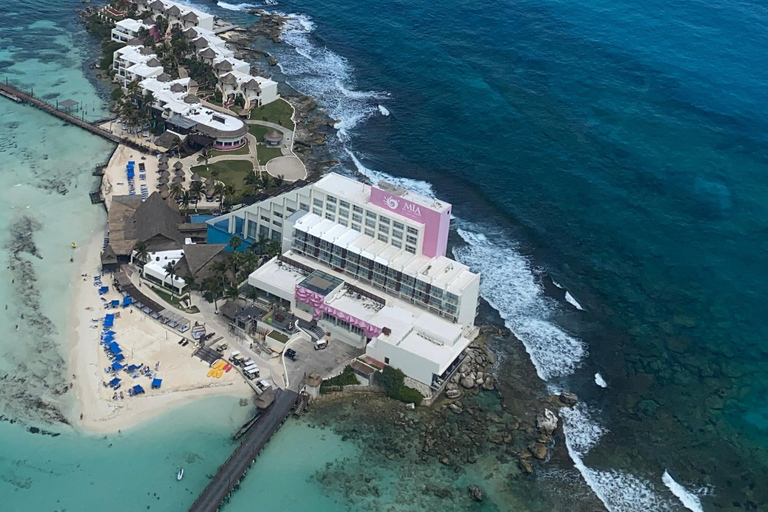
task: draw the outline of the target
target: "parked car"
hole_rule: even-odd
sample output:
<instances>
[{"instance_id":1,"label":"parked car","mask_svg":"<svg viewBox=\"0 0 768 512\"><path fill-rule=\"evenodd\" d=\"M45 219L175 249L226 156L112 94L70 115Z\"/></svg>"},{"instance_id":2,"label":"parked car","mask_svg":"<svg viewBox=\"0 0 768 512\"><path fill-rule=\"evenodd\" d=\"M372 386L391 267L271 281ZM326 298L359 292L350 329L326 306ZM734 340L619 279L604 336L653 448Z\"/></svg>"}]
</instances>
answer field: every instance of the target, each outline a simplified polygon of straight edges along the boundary
<instances>
[{"instance_id":1,"label":"parked car","mask_svg":"<svg viewBox=\"0 0 768 512\"><path fill-rule=\"evenodd\" d=\"M329 342L325 339L319 339L315 341L314 348L316 350L321 350L327 348Z\"/></svg>"},{"instance_id":2,"label":"parked car","mask_svg":"<svg viewBox=\"0 0 768 512\"><path fill-rule=\"evenodd\" d=\"M285 352L285 356L290 359L290 360L295 361L299 358L297 358L297 353L292 349L287 349Z\"/></svg>"}]
</instances>

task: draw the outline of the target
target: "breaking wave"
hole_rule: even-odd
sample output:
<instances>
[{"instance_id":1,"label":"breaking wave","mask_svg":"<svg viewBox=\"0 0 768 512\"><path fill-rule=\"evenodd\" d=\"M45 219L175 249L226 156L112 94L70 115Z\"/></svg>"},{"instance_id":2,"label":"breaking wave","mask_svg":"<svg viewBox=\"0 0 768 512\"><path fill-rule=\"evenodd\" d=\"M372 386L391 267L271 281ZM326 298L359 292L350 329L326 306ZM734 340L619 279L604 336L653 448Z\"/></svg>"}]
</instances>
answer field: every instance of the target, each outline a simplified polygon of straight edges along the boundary
<instances>
[{"instance_id":1,"label":"breaking wave","mask_svg":"<svg viewBox=\"0 0 768 512\"><path fill-rule=\"evenodd\" d=\"M606 388L608 387L607 383L604 379L600 373L596 373L594 377L595 382L598 386L602 388Z\"/></svg>"},{"instance_id":2,"label":"breaking wave","mask_svg":"<svg viewBox=\"0 0 768 512\"><path fill-rule=\"evenodd\" d=\"M680 500L684 507L694 512L704 512L699 497L686 489L672 478L668 471L665 470L662 480L669 490Z\"/></svg>"},{"instance_id":3,"label":"breaking wave","mask_svg":"<svg viewBox=\"0 0 768 512\"><path fill-rule=\"evenodd\" d=\"M584 311L584 309L581 305L573 296L570 292L566 291L565 294L565 300L579 311Z\"/></svg>"},{"instance_id":4,"label":"breaking wave","mask_svg":"<svg viewBox=\"0 0 768 512\"><path fill-rule=\"evenodd\" d=\"M382 105L378 105L378 108L382 116L388 116L390 115L390 111L385 107Z\"/></svg>"},{"instance_id":5,"label":"breaking wave","mask_svg":"<svg viewBox=\"0 0 768 512\"><path fill-rule=\"evenodd\" d=\"M234 11L248 11L260 7L259 5L246 3L234 4L218 1L217 6L223 9Z\"/></svg>"},{"instance_id":6,"label":"breaking wave","mask_svg":"<svg viewBox=\"0 0 768 512\"><path fill-rule=\"evenodd\" d=\"M314 97L331 117L336 120L337 135L342 143L349 140L350 131L372 116L380 112L378 107L379 101L388 97L388 93L377 91L360 91L355 88L355 82L349 62L343 57L326 48L317 45L310 39L315 27L309 16L298 14L284 15L289 19L283 27L282 38L292 49L279 54L278 65L287 78L287 82L301 93Z\"/></svg>"}]
</instances>

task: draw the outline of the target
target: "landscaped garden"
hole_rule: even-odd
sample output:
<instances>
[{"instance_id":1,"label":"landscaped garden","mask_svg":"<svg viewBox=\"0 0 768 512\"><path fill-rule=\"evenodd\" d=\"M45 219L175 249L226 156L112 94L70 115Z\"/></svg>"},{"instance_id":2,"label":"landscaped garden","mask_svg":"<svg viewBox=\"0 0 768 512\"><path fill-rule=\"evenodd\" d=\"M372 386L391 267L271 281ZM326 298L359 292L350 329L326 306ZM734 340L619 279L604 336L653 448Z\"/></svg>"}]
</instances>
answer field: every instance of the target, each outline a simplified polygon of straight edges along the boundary
<instances>
[{"instance_id":1,"label":"landscaped garden","mask_svg":"<svg viewBox=\"0 0 768 512\"><path fill-rule=\"evenodd\" d=\"M248 155L250 150L248 142L243 146L233 150L227 150L225 151L212 149L210 154L210 158L220 156L243 155Z\"/></svg>"},{"instance_id":2,"label":"landscaped garden","mask_svg":"<svg viewBox=\"0 0 768 512\"><path fill-rule=\"evenodd\" d=\"M262 107L257 107L252 109L249 116L249 120L260 120L275 123L291 130L294 130L294 123L291 117L293 113L293 109L289 103L281 98Z\"/></svg>"},{"instance_id":3,"label":"landscaped garden","mask_svg":"<svg viewBox=\"0 0 768 512\"><path fill-rule=\"evenodd\" d=\"M266 165L267 162L272 159L278 157L282 155L281 149L279 148L263 146L259 145L257 149L257 157L260 165Z\"/></svg>"},{"instance_id":4,"label":"landscaped garden","mask_svg":"<svg viewBox=\"0 0 768 512\"><path fill-rule=\"evenodd\" d=\"M216 180L223 182L226 186L231 186L235 189L236 193L242 193L245 189L247 184L246 181L248 175L253 173L254 169L250 161L242 160L230 160L209 164L207 170L205 165L192 166L191 171L198 174L202 177L207 178L212 177Z\"/></svg>"},{"instance_id":5,"label":"landscaped garden","mask_svg":"<svg viewBox=\"0 0 768 512\"><path fill-rule=\"evenodd\" d=\"M266 126L260 125L249 125L249 133L254 136L257 142L263 142L264 137L268 132L272 131L272 128Z\"/></svg>"}]
</instances>

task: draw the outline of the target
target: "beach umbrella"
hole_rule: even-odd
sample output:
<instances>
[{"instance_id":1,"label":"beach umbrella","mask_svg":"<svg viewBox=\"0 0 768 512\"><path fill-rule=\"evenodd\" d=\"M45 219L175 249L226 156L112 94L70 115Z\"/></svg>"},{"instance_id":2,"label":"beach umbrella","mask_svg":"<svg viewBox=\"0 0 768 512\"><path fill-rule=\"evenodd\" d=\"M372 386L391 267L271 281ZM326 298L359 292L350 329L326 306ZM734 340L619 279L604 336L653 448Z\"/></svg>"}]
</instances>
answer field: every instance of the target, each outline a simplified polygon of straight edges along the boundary
<instances>
[{"instance_id":1,"label":"beach umbrella","mask_svg":"<svg viewBox=\"0 0 768 512\"><path fill-rule=\"evenodd\" d=\"M174 169L181 169L183 168L183 164L179 161L178 161L173 165Z\"/></svg>"},{"instance_id":2,"label":"beach umbrella","mask_svg":"<svg viewBox=\"0 0 768 512\"><path fill-rule=\"evenodd\" d=\"M173 184L179 184L183 182L184 180L184 178L180 176L176 176L178 177L174 177L172 181Z\"/></svg>"},{"instance_id":3,"label":"beach umbrella","mask_svg":"<svg viewBox=\"0 0 768 512\"><path fill-rule=\"evenodd\" d=\"M167 162L162 162L158 164L158 168L160 171L164 171L168 169L168 165Z\"/></svg>"},{"instance_id":4,"label":"beach umbrella","mask_svg":"<svg viewBox=\"0 0 768 512\"><path fill-rule=\"evenodd\" d=\"M162 184L158 186L158 190L161 192L168 192L170 189L168 185L166 184Z\"/></svg>"},{"instance_id":5,"label":"beach umbrella","mask_svg":"<svg viewBox=\"0 0 768 512\"><path fill-rule=\"evenodd\" d=\"M182 176L182 178L185 174L185 172L184 171L180 169L176 169L174 172L176 176Z\"/></svg>"},{"instance_id":6,"label":"beach umbrella","mask_svg":"<svg viewBox=\"0 0 768 512\"><path fill-rule=\"evenodd\" d=\"M162 162L167 162L169 158L167 154L163 153L162 155L161 153L160 160Z\"/></svg>"},{"instance_id":7,"label":"beach umbrella","mask_svg":"<svg viewBox=\"0 0 768 512\"><path fill-rule=\"evenodd\" d=\"M168 183L170 178L162 176L158 179L158 183L161 185L164 185Z\"/></svg>"},{"instance_id":8,"label":"beach umbrella","mask_svg":"<svg viewBox=\"0 0 768 512\"><path fill-rule=\"evenodd\" d=\"M196 173L193 173L191 179L191 181L202 181L201 177Z\"/></svg>"},{"instance_id":9,"label":"beach umbrella","mask_svg":"<svg viewBox=\"0 0 768 512\"><path fill-rule=\"evenodd\" d=\"M170 173L168 170L164 170L159 173L160 177L170 178Z\"/></svg>"},{"instance_id":10,"label":"beach umbrella","mask_svg":"<svg viewBox=\"0 0 768 512\"><path fill-rule=\"evenodd\" d=\"M160 196L162 199L166 199L169 197L170 193L170 192L166 190L167 191L162 191L160 192Z\"/></svg>"}]
</instances>

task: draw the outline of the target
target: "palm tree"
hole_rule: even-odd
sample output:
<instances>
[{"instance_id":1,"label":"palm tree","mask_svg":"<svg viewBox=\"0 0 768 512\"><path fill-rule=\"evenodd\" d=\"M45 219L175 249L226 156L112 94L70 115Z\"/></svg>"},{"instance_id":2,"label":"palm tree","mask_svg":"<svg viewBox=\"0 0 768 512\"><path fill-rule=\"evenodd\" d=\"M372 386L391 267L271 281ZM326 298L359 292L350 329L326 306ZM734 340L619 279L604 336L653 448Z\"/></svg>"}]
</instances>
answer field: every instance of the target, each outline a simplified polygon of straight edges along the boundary
<instances>
[{"instance_id":1,"label":"palm tree","mask_svg":"<svg viewBox=\"0 0 768 512\"><path fill-rule=\"evenodd\" d=\"M257 239L250 247L251 251L258 254L262 254L267 244L268 240L263 234L259 234Z\"/></svg>"},{"instance_id":2,"label":"palm tree","mask_svg":"<svg viewBox=\"0 0 768 512\"><path fill-rule=\"evenodd\" d=\"M176 183L171 186L169 190L170 194L171 197L176 198L177 198L183 195L184 191L183 187L180 183Z\"/></svg>"},{"instance_id":3,"label":"palm tree","mask_svg":"<svg viewBox=\"0 0 768 512\"><path fill-rule=\"evenodd\" d=\"M280 188L283 185L284 181L284 175L281 174L274 178L274 185L276 188Z\"/></svg>"},{"instance_id":4,"label":"palm tree","mask_svg":"<svg viewBox=\"0 0 768 512\"><path fill-rule=\"evenodd\" d=\"M225 297L231 300L236 300L239 296L239 289L235 286L231 286L226 288L225 292Z\"/></svg>"},{"instance_id":5,"label":"palm tree","mask_svg":"<svg viewBox=\"0 0 768 512\"><path fill-rule=\"evenodd\" d=\"M258 187L261 182L260 176L255 172L251 172L246 175L246 176L244 180L245 184L256 187Z\"/></svg>"},{"instance_id":6,"label":"palm tree","mask_svg":"<svg viewBox=\"0 0 768 512\"><path fill-rule=\"evenodd\" d=\"M147 243L143 241L138 241L134 246L134 250L136 254L134 256L135 260L141 263L145 263L145 261L149 255Z\"/></svg>"},{"instance_id":7,"label":"palm tree","mask_svg":"<svg viewBox=\"0 0 768 512\"><path fill-rule=\"evenodd\" d=\"M192 274L188 274L183 277L185 284L189 287L190 291L191 291L194 286L196 281L196 277Z\"/></svg>"},{"instance_id":8,"label":"palm tree","mask_svg":"<svg viewBox=\"0 0 768 512\"><path fill-rule=\"evenodd\" d=\"M271 177L268 173L263 173L261 176L262 185L261 185L263 190L267 190L270 186L272 182Z\"/></svg>"},{"instance_id":9,"label":"palm tree","mask_svg":"<svg viewBox=\"0 0 768 512\"><path fill-rule=\"evenodd\" d=\"M269 240L266 245L265 252L270 258L278 255L281 251L281 244L274 240Z\"/></svg>"},{"instance_id":10,"label":"palm tree","mask_svg":"<svg viewBox=\"0 0 768 512\"><path fill-rule=\"evenodd\" d=\"M189 206L193 199L193 194L188 191L183 191L183 192L179 199L179 202L182 209L187 209Z\"/></svg>"},{"instance_id":11,"label":"palm tree","mask_svg":"<svg viewBox=\"0 0 768 512\"><path fill-rule=\"evenodd\" d=\"M209 160L212 155L212 151L210 147L211 146L207 146L202 148L197 158L197 162L204 162L205 167L207 172L208 170Z\"/></svg>"},{"instance_id":12,"label":"palm tree","mask_svg":"<svg viewBox=\"0 0 768 512\"><path fill-rule=\"evenodd\" d=\"M218 298L220 298L222 290L222 285L220 281L214 276L208 278L204 281L203 286L204 291L207 295L207 299L214 304L215 311L218 312L217 303Z\"/></svg>"},{"instance_id":13,"label":"palm tree","mask_svg":"<svg viewBox=\"0 0 768 512\"><path fill-rule=\"evenodd\" d=\"M173 279L177 276L174 262L168 262L164 268L171 285L172 294L175 293L175 288L173 283ZM163 284L165 284L165 279L163 279Z\"/></svg>"},{"instance_id":14,"label":"palm tree","mask_svg":"<svg viewBox=\"0 0 768 512\"><path fill-rule=\"evenodd\" d=\"M242 243L242 239L241 238L237 236L233 236L230 240L229 242L229 246L232 247L233 251L236 252L239 247L241 247Z\"/></svg>"},{"instance_id":15,"label":"palm tree","mask_svg":"<svg viewBox=\"0 0 768 512\"><path fill-rule=\"evenodd\" d=\"M224 184L220 182L218 182L215 186L213 192L214 196L218 196L220 203L220 208L222 208L225 192L226 194L226 188Z\"/></svg>"}]
</instances>

